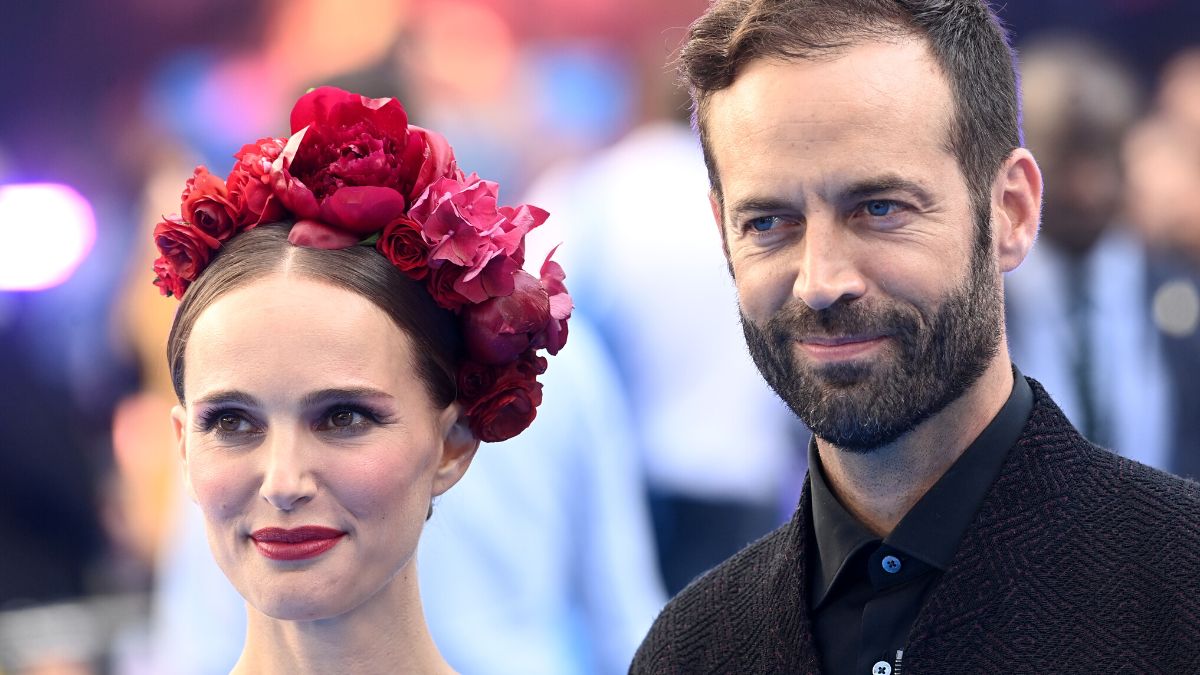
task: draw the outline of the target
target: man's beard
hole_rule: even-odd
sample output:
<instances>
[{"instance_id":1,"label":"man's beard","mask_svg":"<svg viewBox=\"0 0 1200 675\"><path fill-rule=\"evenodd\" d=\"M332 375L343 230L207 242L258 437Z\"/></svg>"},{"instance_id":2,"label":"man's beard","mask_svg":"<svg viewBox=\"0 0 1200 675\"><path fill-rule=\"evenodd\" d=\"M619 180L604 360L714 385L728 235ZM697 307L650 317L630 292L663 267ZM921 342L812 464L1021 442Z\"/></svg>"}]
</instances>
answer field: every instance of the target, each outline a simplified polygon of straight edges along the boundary
<instances>
[{"instance_id":1,"label":"man's beard","mask_svg":"<svg viewBox=\"0 0 1200 675\"><path fill-rule=\"evenodd\" d=\"M963 282L948 294L934 311L892 299L839 301L823 310L814 310L798 301L787 304L760 328L742 314L742 327L753 359L769 385L816 436L848 451L866 452L891 443L960 397L983 373L999 349L1002 333L1002 292L990 255L990 232L984 230L976 239L969 272ZM806 361L797 354L798 337L865 335L888 335L883 352L873 359L820 364Z\"/></svg>"}]
</instances>

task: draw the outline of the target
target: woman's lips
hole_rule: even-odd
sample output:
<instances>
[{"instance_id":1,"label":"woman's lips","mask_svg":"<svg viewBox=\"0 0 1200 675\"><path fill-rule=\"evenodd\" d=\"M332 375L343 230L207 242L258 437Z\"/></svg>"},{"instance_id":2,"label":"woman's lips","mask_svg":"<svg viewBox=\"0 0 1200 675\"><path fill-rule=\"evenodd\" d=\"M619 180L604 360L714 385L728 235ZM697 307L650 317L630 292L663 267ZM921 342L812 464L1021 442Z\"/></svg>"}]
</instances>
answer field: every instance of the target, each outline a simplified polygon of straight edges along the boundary
<instances>
[{"instance_id":1,"label":"woman's lips","mask_svg":"<svg viewBox=\"0 0 1200 675\"><path fill-rule=\"evenodd\" d=\"M275 528L262 528L252 533L251 538L259 552L267 558L286 561L301 560L317 557L335 546L346 533L340 530L318 526L305 526L291 529Z\"/></svg>"},{"instance_id":2,"label":"woman's lips","mask_svg":"<svg viewBox=\"0 0 1200 675\"><path fill-rule=\"evenodd\" d=\"M811 358L821 361L841 361L864 355L873 351L882 346L886 340L887 336L867 336L819 337L806 337L798 341L800 348Z\"/></svg>"}]
</instances>

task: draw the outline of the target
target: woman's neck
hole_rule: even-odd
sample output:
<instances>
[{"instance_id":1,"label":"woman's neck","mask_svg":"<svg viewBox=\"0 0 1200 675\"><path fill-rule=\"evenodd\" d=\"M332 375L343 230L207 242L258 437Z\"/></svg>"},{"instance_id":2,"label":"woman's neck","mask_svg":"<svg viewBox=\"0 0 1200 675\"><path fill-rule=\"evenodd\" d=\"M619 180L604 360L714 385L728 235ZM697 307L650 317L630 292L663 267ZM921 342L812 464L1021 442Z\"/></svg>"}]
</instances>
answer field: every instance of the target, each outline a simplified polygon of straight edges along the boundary
<instances>
[{"instance_id":1,"label":"woman's neck","mask_svg":"<svg viewBox=\"0 0 1200 675\"><path fill-rule=\"evenodd\" d=\"M410 564L373 597L347 613L332 618L310 621L277 620L248 605L248 625L245 647L231 674L273 675L287 673L330 673L337 672L370 673L441 674L454 672L441 656L430 635L424 619L416 579L415 564Z\"/></svg>"}]
</instances>

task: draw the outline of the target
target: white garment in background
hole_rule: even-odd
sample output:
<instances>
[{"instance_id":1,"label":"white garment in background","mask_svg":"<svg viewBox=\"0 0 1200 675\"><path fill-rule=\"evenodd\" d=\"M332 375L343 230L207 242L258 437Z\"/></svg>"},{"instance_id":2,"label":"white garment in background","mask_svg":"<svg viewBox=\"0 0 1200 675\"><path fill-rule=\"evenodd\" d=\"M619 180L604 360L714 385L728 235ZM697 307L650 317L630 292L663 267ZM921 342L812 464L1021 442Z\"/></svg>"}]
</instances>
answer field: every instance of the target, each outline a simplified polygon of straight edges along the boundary
<instances>
[{"instance_id":1,"label":"white garment in background","mask_svg":"<svg viewBox=\"0 0 1200 675\"><path fill-rule=\"evenodd\" d=\"M640 128L609 149L583 163L554 168L536 181L527 199L551 212L550 220L527 238L529 266L537 266L550 248L565 240L555 257L563 262L572 295L597 323L613 349L630 398L649 481L659 488L695 497L767 503L776 497L784 482L793 477L795 432L799 424L764 382L748 353L737 312L737 299L707 197L708 180L697 138L686 126L664 122Z\"/></svg>"},{"instance_id":2,"label":"white garment in background","mask_svg":"<svg viewBox=\"0 0 1200 675\"><path fill-rule=\"evenodd\" d=\"M1087 324L1092 342L1091 376L1095 409L1107 430L1109 443L1120 455L1167 470L1172 431L1167 398L1170 385L1151 312L1150 294L1147 288L1145 248L1123 227L1112 227L1106 232L1081 265L1092 308ZM1081 404L1072 373L1079 343L1072 326L1068 295L1070 270L1063 254L1044 240L1035 245L1021 266L1006 276L1010 353L1023 372L1041 382L1077 428L1082 422Z\"/></svg>"}]
</instances>

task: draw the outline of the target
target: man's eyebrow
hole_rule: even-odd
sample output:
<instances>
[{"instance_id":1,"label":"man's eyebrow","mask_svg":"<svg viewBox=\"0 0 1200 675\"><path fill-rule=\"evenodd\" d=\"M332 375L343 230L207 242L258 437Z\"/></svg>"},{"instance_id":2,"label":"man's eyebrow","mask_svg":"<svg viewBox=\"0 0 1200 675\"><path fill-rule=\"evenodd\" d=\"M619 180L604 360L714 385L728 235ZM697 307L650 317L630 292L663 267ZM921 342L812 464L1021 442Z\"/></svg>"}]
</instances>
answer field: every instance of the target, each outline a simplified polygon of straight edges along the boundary
<instances>
[{"instance_id":1,"label":"man's eyebrow","mask_svg":"<svg viewBox=\"0 0 1200 675\"><path fill-rule=\"evenodd\" d=\"M193 403L197 405L212 406L224 404L239 404L245 407L261 407L257 399L247 393L236 390L220 390L212 393L198 399Z\"/></svg>"},{"instance_id":2,"label":"man's eyebrow","mask_svg":"<svg viewBox=\"0 0 1200 675\"><path fill-rule=\"evenodd\" d=\"M791 200L766 197L747 197L734 203L729 210L730 218L753 213L768 213L797 210L797 205Z\"/></svg>"},{"instance_id":3,"label":"man's eyebrow","mask_svg":"<svg viewBox=\"0 0 1200 675\"><path fill-rule=\"evenodd\" d=\"M369 387L349 387L347 388L333 388L316 391L305 395L301 400L301 407L306 408L311 408L334 402L344 402L367 398L382 399L380 398L393 399L392 395L384 391Z\"/></svg>"},{"instance_id":4,"label":"man's eyebrow","mask_svg":"<svg viewBox=\"0 0 1200 675\"><path fill-rule=\"evenodd\" d=\"M903 192L912 196L918 202L919 207L927 207L935 201L929 191L921 185L911 180L892 175L886 175L871 178L853 183L840 192L840 201L849 202L859 201L890 192Z\"/></svg>"}]
</instances>

